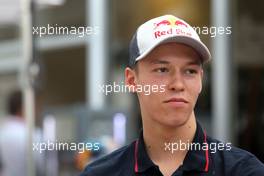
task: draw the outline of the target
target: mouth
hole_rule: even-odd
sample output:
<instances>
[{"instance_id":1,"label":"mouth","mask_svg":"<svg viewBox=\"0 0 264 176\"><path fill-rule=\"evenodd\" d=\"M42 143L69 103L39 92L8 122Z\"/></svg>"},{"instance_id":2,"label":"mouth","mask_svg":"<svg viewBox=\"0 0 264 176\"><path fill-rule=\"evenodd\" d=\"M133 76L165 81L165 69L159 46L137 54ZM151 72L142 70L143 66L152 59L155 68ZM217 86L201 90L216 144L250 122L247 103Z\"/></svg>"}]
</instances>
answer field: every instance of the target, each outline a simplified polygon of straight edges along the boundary
<instances>
[{"instance_id":1,"label":"mouth","mask_svg":"<svg viewBox=\"0 0 264 176\"><path fill-rule=\"evenodd\" d=\"M183 98L170 98L172 99L165 100L164 103L174 103L172 102L179 103L188 103L188 101Z\"/></svg>"},{"instance_id":2,"label":"mouth","mask_svg":"<svg viewBox=\"0 0 264 176\"><path fill-rule=\"evenodd\" d=\"M186 107L186 106L188 103L188 101L183 98L173 98L166 100L163 102L173 108L182 108Z\"/></svg>"}]
</instances>

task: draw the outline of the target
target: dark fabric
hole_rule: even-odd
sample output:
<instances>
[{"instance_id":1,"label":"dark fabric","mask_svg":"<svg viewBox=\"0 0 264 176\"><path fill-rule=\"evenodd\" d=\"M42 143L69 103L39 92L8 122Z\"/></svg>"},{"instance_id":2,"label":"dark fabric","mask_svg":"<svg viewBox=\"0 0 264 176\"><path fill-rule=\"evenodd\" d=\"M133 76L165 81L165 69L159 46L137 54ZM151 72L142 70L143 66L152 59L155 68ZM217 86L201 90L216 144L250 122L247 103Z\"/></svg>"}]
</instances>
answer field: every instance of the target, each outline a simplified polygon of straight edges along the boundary
<instances>
[{"instance_id":1,"label":"dark fabric","mask_svg":"<svg viewBox=\"0 0 264 176\"><path fill-rule=\"evenodd\" d=\"M231 150L223 149L225 150L211 150L211 147L207 150L189 150L181 166L174 172L172 176L226 176L264 176L264 165L252 154L244 150L231 146ZM158 167L153 163L147 154L143 138L143 133L141 132L139 139L126 146L121 148L106 156L88 165L80 176L163 176ZM218 144L221 142L206 135L199 123L197 123L197 128L193 142L197 143L210 145L213 144Z\"/></svg>"},{"instance_id":2,"label":"dark fabric","mask_svg":"<svg viewBox=\"0 0 264 176\"><path fill-rule=\"evenodd\" d=\"M137 31L132 38L132 39L129 46L129 64L128 66L132 68L133 68L136 62L135 59L140 55L138 46L137 37Z\"/></svg>"}]
</instances>

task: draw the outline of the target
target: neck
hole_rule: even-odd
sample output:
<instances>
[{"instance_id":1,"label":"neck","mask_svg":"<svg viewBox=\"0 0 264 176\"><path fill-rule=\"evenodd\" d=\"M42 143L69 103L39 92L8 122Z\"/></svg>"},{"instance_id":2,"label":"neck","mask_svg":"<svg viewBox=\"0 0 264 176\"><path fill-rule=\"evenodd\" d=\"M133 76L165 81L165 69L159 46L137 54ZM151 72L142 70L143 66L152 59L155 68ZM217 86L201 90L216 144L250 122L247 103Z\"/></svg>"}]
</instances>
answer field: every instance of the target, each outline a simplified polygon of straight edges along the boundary
<instances>
[{"instance_id":1,"label":"neck","mask_svg":"<svg viewBox=\"0 0 264 176\"><path fill-rule=\"evenodd\" d=\"M188 151L186 150L174 150L172 153L172 143L180 143L191 143L193 140L196 130L196 122L194 113L193 111L186 123L183 124L183 125L172 128L168 128L168 127L160 125L149 126L149 122L147 124L143 122L143 135L146 148L147 151L149 156L154 163L159 165L163 165L167 166L169 162L170 163L174 163L174 168L177 169L177 168L183 161ZM170 150L166 147L167 146L169 146Z\"/></svg>"}]
</instances>

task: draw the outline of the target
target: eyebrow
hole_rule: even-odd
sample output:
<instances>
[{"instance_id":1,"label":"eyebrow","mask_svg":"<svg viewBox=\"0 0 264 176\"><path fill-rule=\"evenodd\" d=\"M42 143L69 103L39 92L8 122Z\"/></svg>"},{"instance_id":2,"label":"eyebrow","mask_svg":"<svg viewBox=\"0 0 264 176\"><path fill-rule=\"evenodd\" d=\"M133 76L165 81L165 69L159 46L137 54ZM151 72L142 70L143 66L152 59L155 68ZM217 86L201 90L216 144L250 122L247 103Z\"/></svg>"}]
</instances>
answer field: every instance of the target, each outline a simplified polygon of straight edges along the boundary
<instances>
[{"instance_id":1,"label":"eyebrow","mask_svg":"<svg viewBox=\"0 0 264 176\"><path fill-rule=\"evenodd\" d=\"M171 63L165 60L155 60L150 62L153 64L168 64Z\"/></svg>"},{"instance_id":2,"label":"eyebrow","mask_svg":"<svg viewBox=\"0 0 264 176\"><path fill-rule=\"evenodd\" d=\"M193 61L194 60L187 62L187 65L198 65L198 66L202 65L201 61L197 60Z\"/></svg>"},{"instance_id":3,"label":"eyebrow","mask_svg":"<svg viewBox=\"0 0 264 176\"><path fill-rule=\"evenodd\" d=\"M185 64L188 65L198 65L198 66L202 65L201 61L199 60L194 60L196 61L192 60L190 61L189 61ZM150 64L170 64L170 62L165 60L155 60L150 62L152 63Z\"/></svg>"}]
</instances>

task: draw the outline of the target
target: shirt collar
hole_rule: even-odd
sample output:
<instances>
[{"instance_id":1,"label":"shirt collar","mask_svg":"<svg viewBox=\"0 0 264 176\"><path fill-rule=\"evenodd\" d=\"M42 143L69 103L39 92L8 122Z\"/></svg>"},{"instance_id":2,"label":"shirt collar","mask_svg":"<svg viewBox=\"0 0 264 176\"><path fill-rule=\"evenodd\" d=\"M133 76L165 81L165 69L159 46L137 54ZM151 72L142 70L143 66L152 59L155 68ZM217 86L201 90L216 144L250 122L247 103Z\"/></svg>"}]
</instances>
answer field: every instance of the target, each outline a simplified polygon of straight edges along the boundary
<instances>
[{"instance_id":1,"label":"shirt collar","mask_svg":"<svg viewBox=\"0 0 264 176\"><path fill-rule=\"evenodd\" d=\"M139 172L143 172L152 167L156 167L156 166L149 157L146 150L145 145L143 138L143 131L141 131L139 139L135 142L135 168L134 168L136 173Z\"/></svg>"},{"instance_id":2,"label":"shirt collar","mask_svg":"<svg viewBox=\"0 0 264 176\"><path fill-rule=\"evenodd\" d=\"M189 150L183 162L183 170L188 171L194 170L204 172L208 172L209 164L209 155L208 150L207 135L198 122L197 123L197 127L193 141L193 143L200 144L201 146L205 146L205 150ZM152 161L149 157L146 150L143 137L143 131L141 131L139 139L134 143L134 158L135 156L134 170L137 174L139 172L143 172L151 168L159 168Z\"/></svg>"},{"instance_id":3,"label":"shirt collar","mask_svg":"<svg viewBox=\"0 0 264 176\"><path fill-rule=\"evenodd\" d=\"M201 125L197 122L197 127L195 135L192 143L195 144L199 144L201 148L197 150L189 150L183 162L183 169L188 171L193 170L204 172L208 172L209 166L209 153L208 148L207 137L206 132L202 129Z\"/></svg>"}]
</instances>

